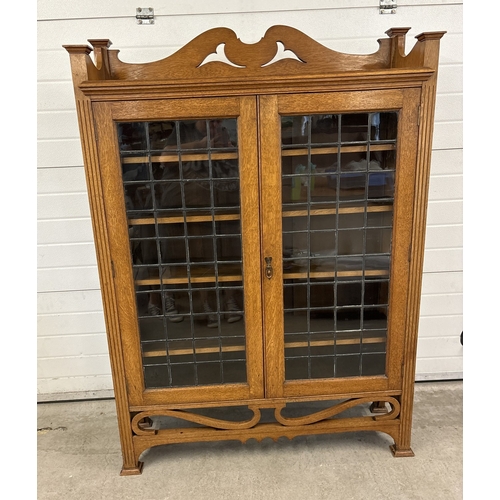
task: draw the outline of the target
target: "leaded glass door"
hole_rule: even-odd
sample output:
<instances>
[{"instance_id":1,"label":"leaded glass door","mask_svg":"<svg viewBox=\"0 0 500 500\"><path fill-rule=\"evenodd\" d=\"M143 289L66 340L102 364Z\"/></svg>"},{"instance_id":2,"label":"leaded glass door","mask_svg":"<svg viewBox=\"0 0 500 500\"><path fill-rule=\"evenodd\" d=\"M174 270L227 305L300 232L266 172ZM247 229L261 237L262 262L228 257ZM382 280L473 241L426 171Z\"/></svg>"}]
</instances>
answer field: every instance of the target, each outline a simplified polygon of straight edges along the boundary
<instances>
[{"instance_id":1,"label":"leaded glass door","mask_svg":"<svg viewBox=\"0 0 500 500\"><path fill-rule=\"evenodd\" d=\"M258 212L258 177L256 143L256 98L196 99L140 103L134 102L96 105L101 161L110 179L107 196L122 199L121 208L109 207L110 215L117 222L110 236L115 268L122 334L126 348L131 397L138 404L157 403L167 396L169 402L219 400L263 396L262 324L260 310L259 218L252 215Z\"/></svg>"},{"instance_id":2,"label":"leaded glass door","mask_svg":"<svg viewBox=\"0 0 500 500\"><path fill-rule=\"evenodd\" d=\"M395 361L402 354L393 331L404 326L404 303L407 286L409 232L406 218L412 201L403 197L408 187L399 182L402 170L411 173L414 160L407 154L416 147L405 132L416 125L415 109L405 108L403 92L359 92L304 96L282 96L261 99L262 137L277 137L267 152L263 171L273 170L273 180L263 185L264 227L279 226L279 234L271 239L264 235L264 255L274 263L273 277L264 281L264 303L266 308L270 298L283 306L265 325L267 359L276 359L272 373L266 372L267 393L276 396L300 395L305 390L316 393L353 390L362 380L363 388L388 388L400 378ZM396 242L394 228L397 221L401 224L403 238ZM279 202L267 186L275 184L281 194Z\"/></svg>"}]
</instances>

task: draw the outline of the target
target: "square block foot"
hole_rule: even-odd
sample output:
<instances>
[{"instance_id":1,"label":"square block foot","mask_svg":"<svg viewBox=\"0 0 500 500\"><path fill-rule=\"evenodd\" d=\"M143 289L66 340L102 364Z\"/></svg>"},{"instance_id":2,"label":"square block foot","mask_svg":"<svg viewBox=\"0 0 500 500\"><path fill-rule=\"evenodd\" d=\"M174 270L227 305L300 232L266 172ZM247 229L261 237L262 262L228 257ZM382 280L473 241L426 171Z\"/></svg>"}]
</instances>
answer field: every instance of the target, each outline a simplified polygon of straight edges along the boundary
<instances>
[{"instance_id":1,"label":"square block foot","mask_svg":"<svg viewBox=\"0 0 500 500\"><path fill-rule=\"evenodd\" d=\"M371 413L380 414L385 414L389 413L389 412L384 402L374 402L370 407L370 411Z\"/></svg>"},{"instance_id":2,"label":"square block foot","mask_svg":"<svg viewBox=\"0 0 500 500\"><path fill-rule=\"evenodd\" d=\"M120 476L125 476L138 475L142 474L143 464L143 462L139 462L137 467L131 468L122 468L121 473L120 471Z\"/></svg>"},{"instance_id":3,"label":"square block foot","mask_svg":"<svg viewBox=\"0 0 500 500\"><path fill-rule=\"evenodd\" d=\"M391 453L392 451L393 456L398 458L401 457L415 457L414 453L411 448L405 449L398 449L395 445L391 445L390 447Z\"/></svg>"}]
</instances>

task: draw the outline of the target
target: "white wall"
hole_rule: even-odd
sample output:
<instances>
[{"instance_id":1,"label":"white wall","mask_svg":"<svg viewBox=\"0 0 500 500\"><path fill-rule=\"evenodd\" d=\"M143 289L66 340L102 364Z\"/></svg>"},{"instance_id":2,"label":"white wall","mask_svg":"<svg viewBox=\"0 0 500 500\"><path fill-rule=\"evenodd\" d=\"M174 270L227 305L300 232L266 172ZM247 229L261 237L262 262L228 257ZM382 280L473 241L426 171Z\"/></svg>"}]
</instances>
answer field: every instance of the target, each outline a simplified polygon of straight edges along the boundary
<instances>
[{"instance_id":1,"label":"white wall","mask_svg":"<svg viewBox=\"0 0 500 500\"><path fill-rule=\"evenodd\" d=\"M370 53L378 49L377 41L391 27L413 27L407 36L409 50L414 36L424 31L448 31L442 39L432 165L417 367L417 380L462 378L462 347L458 339L462 328L462 66L462 3L443 0L399 0L396 15L379 15L377 0L336 1L324 0L290 0L286 2L248 1L194 0L187 2L156 1L146 4L128 0L96 1L38 0L38 41L38 114L38 287L38 400L51 400L111 396L112 387L98 277L68 56L62 44L86 44L88 39L109 38L125 62L146 62L166 57L208 28L223 26L233 29L244 43L257 42L271 25L280 24L294 26L330 48L343 52ZM154 7L156 18L154 26L136 25L135 8Z\"/></svg>"}]
</instances>

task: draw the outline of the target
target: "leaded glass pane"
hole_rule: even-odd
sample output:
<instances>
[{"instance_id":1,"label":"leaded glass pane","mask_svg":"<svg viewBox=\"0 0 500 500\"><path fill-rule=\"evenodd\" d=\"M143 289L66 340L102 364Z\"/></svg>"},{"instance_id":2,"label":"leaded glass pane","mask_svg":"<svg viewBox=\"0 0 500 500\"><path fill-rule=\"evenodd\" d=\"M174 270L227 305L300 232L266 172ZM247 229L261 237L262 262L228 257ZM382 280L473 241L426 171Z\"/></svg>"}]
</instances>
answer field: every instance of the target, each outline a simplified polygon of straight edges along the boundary
<instances>
[{"instance_id":1,"label":"leaded glass pane","mask_svg":"<svg viewBox=\"0 0 500 500\"><path fill-rule=\"evenodd\" d=\"M134 277L144 375L146 388L179 387L246 382L245 329L243 301L242 250L240 219L240 206L237 119L204 119L125 123L117 123L117 129Z\"/></svg>"},{"instance_id":2,"label":"leaded glass pane","mask_svg":"<svg viewBox=\"0 0 500 500\"><path fill-rule=\"evenodd\" d=\"M375 112L343 114L282 116L282 212L284 295L285 375L286 380L353 377L385 374L389 283L396 165L397 112Z\"/></svg>"}]
</instances>

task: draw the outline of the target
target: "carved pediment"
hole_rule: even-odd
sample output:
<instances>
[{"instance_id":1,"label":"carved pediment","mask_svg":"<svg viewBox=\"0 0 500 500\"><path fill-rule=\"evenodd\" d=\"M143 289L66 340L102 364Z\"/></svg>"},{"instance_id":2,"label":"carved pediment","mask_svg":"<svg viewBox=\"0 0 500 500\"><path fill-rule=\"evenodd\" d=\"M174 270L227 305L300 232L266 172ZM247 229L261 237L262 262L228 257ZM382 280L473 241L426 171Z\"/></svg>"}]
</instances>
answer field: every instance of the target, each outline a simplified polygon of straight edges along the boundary
<instances>
[{"instance_id":1,"label":"carved pediment","mask_svg":"<svg viewBox=\"0 0 500 500\"><path fill-rule=\"evenodd\" d=\"M103 82L108 86L125 82L129 88L134 82L167 86L198 85L204 86L217 83L239 85L254 83L304 80L310 82L311 78L342 79L349 74L356 78L375 79L383 73L386 78L428 78L435 69L433 52L444 32L423 33L417 36L417 42L409 54L405 55L405 37L410 28L393 28L385 33L389 36L378 40L379 48L375 53L363 55L342 53L326 47L295 28L277 25L268 29L262 39L255 43L243 43L232 30L227 28L215 28L202 33L173 54L163 59L147 63L127 63L119 59L119 51L110 49L111 42L105 39L89 40L93 47L83 45L65 46L75 60L79 58L78 67L85 68L79 83L87 82L79 88L90 90L94 83ZM94 50L94 63L89 55Z\"/></svg>"}]
</instances>

